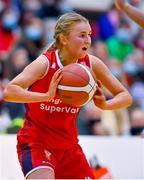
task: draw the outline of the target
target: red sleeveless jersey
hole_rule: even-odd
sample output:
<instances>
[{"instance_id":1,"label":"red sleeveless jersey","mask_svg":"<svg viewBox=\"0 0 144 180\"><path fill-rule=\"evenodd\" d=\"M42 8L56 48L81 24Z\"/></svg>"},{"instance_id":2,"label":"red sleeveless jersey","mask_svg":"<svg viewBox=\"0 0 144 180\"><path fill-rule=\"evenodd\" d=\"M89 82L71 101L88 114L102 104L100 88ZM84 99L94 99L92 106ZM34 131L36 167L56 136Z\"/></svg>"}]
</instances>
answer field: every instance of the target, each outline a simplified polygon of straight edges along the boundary
<instances>
[{"instance_id":1,"label":"red sleeveless jersey","mask_svg":"<svg viewBox=\"0 0 144 180\"><path fill-rule=\"evenodd\" d=\"M47 102L31 103L26 104L27 111L25 119L24 126L19 132L18 134L18 138L20 141L20 143L33 143L33 142L37 143L41 143L48 147L69 149L70 148L75 147L78 142L77 135L78 137L78 133L76 125L76 120L80 109L76 107L71 106L64 103L56 96L55 97L55 98ZM48 63L48 69L44 77L41 79L35 82L29 89L29 91L37 92L41 92L44 93L48 91L50 82L54 73L58 70L58 69L63 67L60 60L58 55L58 51L53 51L51 52L47 52L43 54L47 57ZM90 63L89 56L87 55L83 58L78 60L77 63L81 63L86 65L90 68Z\"/></svg>"}]
</instances>

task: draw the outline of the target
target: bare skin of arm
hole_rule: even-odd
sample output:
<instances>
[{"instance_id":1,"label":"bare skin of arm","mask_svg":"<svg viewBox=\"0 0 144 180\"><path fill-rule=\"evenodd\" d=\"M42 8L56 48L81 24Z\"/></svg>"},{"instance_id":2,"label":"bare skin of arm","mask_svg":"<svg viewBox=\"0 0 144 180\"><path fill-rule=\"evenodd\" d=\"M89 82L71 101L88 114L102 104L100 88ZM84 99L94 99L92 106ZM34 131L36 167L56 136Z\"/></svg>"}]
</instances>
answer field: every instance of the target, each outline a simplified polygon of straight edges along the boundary
<instances>
[{"instance_id":1,"label":"bare skin of arm","mask_svg":"<svg viewBox=\"0 0 144 180\"><path fill-rule=\"evenodd\" d=\"M94 101L96 106L100 108L105 110L109 110L123 108L130 106L132 103L132 98L128 91L127 90L113 75L104 63L99 59L93 56L91 56L92 67L97 79L98 79L98 88L94 97ZM106 101L104 94L103 95L102 85L110 91L113 96L113 98L109 100Z\"/></svg>"},{"instance_id":2,"label":"bare skin of arm","mask_svg":"<svg viewBox=\"0 0 144 180\"><path fill-rule=\"evenodd\" d=\"M48 92L45 93L33 92L28 91L27 88L31 86L33 83L41 78L42 78L45 73L48 66L48 62L45 56L41 55L34 61L30 64L17 76L11 81L9 83L6 87L4 91L4 100L7 101L21 103L29 103L46 101L51 100L55 95L57 86L62 76L61 74L61 70L56 71L51 81L50 86Z\"/></svg>"},{"instance_id":3,"label":"bare skin of arm","mask_svg":"<svg viewBox=\"0 0 144 180\"><path fill-rule=\"evenodd\" d=\"M144 28L144 12L141 11L127 3L126 2L125 0L115 0L115 4L118 10L119 10L125 13L126 15L127 13L127 16L137 23L139 25Z\"/></svg>"}]
</instances>

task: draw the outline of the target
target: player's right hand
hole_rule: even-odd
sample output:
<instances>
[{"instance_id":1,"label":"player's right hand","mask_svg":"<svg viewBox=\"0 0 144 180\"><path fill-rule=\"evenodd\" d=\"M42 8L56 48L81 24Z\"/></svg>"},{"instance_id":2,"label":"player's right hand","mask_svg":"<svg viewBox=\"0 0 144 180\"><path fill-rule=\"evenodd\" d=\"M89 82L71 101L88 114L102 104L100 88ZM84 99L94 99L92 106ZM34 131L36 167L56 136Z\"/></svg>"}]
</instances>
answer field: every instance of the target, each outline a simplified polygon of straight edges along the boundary
<instances>
[{"instance_id":1,"label":"player's right hand","mask_svg":"<svg viewBox=\"0 0 144 180\"><path fill-rule=\"evenodd\" d=\"M62 73L61 75L62 70L60 69L56 71L53 76L50 83L49 89L47 93L47 97L48 99L46 101L53 99L55 96L57 87L62 77Z\"/></svg>"},{"instance_id":2,"label":"player's right hand","mask_svg":"<svg viewBox=\"0 0 144 180\"><path fill-rule=\"evenodd\" d=\"M115 0L115 5L118 10L123 10L124 9L125 1L126 0Z\"/></svg>"}]
</instances>

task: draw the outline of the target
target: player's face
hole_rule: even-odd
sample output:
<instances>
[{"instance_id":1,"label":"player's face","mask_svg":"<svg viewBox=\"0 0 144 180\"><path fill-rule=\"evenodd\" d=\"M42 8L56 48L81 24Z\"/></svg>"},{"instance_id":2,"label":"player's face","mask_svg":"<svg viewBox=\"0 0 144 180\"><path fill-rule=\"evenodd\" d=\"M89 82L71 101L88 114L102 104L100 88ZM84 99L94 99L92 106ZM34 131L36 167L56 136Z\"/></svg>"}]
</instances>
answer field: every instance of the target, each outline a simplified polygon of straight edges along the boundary
<instances>
[{"instance_id":1,"label":"player's face","mask_svg":"<svg viewBox=\"0 0 144 180\"><path fill-rule=\"evenodd\" d=\"M85 56L91 44L91 28L89 24L90 23L83 22L79 22L81 23L78 23L72 26L72 28L69 35L67 45L67 49L72 56L77 58L81 58Z\"/></svg>"}]
</instances>

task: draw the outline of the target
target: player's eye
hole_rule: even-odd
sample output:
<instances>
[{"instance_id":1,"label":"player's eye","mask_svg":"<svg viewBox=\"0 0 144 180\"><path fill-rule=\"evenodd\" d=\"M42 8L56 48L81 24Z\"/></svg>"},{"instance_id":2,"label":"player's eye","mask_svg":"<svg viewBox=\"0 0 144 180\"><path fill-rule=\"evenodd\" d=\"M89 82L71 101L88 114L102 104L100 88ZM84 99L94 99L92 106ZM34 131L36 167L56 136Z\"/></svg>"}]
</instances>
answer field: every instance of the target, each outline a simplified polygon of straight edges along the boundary
<instances>
[{"instance_id":1,"label":"player's eye","mask_svg":"<svg viewBox=\"0 0 144 180\"><path fill-rule=\"evenodd\" d=\"M85 34L81 34L80 37L85 37L86 35Z\"/></svg>"}]
</instances>

